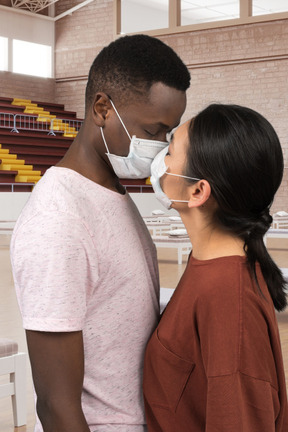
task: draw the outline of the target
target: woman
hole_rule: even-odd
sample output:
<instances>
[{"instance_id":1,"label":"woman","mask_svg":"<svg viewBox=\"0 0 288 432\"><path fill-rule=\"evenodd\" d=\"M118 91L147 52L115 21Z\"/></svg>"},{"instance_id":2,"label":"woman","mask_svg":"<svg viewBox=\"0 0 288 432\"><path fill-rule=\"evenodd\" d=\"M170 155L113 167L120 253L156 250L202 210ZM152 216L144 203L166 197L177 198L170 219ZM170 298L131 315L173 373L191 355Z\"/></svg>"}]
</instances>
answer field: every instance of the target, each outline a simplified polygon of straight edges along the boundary
<instances>
[{"instance_id":1,"label":"woman","mask_svg":"<svg viewBox=\"0 0 288 432\"><path fill-rule=\"evenodd\" d=\"M269 210L283 176L283 157L278 137L269 122L253 110L241 106L213 104L207 107L194 118L178 128L169 146L157 155L152 165L151 181L158 199L168 208L172 207L179 211L193 247L186 269L147 346L144 371L144 398L149 432L288 432L288 412L285 379L279 334L274 308L281 312L286 306L285 282L281 272L267 252L263 238L272 221Z\"/></svg>"}]
</instances>

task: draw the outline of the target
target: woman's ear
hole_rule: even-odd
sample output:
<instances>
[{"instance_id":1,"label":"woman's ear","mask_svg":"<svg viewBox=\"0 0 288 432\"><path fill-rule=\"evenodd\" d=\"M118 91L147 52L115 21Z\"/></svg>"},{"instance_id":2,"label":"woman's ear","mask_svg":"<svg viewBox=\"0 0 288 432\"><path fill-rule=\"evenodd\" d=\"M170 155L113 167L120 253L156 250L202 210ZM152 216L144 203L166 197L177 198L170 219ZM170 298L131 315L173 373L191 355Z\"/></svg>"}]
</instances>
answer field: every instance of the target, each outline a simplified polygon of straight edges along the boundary
<instances>
[{"instance_id":1,"label":"woman's ear","mask_svg":"<svg viewBox=\"0 0 288 432\"><path fill-rule=\"evenodd\" d=\"M105 123L105 121L112 107L110 100L110 98L104 93L100 92L95 95L94 101L92 107L92 113L93 119L96 125L100 127L104 127Z\"/></svg>"},{"instance_id":2,"label":"woman's ear","mask_svg":"<svg viewBox=\"0 0 288 432\"><path fill-rule=\"evenodd\" d=\"M209 198L211 194L211 188L209 182L205 180L201 180L189 187L190 193L189 201L188 202L188 206L189 208L198 207L202 206Z\"/></svg>"}]
</instances>

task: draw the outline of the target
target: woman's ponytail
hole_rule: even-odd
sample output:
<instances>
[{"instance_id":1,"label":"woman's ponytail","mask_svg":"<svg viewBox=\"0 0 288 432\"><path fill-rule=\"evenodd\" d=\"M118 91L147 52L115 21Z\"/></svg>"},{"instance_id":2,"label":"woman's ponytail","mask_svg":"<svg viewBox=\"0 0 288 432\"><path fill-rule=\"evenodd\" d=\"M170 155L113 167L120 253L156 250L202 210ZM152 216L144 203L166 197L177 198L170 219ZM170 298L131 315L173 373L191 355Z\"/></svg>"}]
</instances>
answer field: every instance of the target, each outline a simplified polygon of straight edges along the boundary
<instances>
[{"instance_id":1,"label":"woman's ponytail","mask_svg":"<svg viewBox=\"0 0 288 432\"><path fill-rule=\"evenodd\" d=\"M260 291L256 273L256 262L260 263L261 270L269 290L275 309L279 311L283 310L287 305L287 300L285 292L285 287L286 283L281 271L270 256L264 243L264 236L270 227L272 222L272 218L269 213L269 209L266 209L254 223L250 231L244 236L245 244L245 250L251 272Z\"/></svg>"}]
</instances>

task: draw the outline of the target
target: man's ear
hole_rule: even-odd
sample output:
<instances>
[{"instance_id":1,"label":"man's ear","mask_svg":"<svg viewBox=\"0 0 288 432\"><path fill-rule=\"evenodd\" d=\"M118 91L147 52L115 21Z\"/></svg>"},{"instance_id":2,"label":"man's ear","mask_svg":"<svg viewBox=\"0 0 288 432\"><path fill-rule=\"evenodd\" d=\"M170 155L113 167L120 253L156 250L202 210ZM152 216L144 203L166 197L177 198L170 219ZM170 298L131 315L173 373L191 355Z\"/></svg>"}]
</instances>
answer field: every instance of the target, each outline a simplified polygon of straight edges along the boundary
<instances>
[{"instance_id":1,"label":"man's ear","mask_svg":"<svg viewBox=\"0 0 288 432\"><path fill-rule=\"evenodd\" d=\"M205 180L201 180L189 187L190 193L189 201L188 202L188 206L189 208L198 207L202 206L209 198L211 194L211 188L209 182Z\"/></svg>"},{"instance_id":2,"label":"man's ear","mask_svg":"<svg viewBox=\"0 0 288 432\"><path fill-rule=\"evenodd\" d=\"M109 96L106 94L102 92L98 92L95 96L94 101L92 107L92 113L93 119L96 125L100 127L104 127L106 119L109 114L109 112L112 108L111 102Z\"/></svg>"}]
</instances>

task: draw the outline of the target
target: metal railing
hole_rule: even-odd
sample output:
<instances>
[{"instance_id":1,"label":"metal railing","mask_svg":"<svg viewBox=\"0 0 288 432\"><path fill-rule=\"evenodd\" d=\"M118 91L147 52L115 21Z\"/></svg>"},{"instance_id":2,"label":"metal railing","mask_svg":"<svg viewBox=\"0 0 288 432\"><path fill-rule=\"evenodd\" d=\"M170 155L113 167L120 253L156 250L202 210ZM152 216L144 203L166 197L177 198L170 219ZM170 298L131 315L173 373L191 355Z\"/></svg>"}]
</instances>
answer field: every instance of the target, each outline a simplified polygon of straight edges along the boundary
<instances>
[{"instance_id":1,"label":"metal railing","mask_svg":"<svg viewBox=\"0 0 288 432\"><path fill-rule=\"evenodd\" d=\"M50 123L46 121L41 122L37 121L38 117L39 116L33 116L22 114L15 114L14 116L13 123L13 127L11 131L12 132L19 133L19 129L23 130L40 131L45 131L49 132ZM1 112L0 115L1 117Z\"/></svg>"},{"instance_id":2,"label":"metal railing","mask_svg":"<svg viewBox=\"0 0 288 432\"><path fill-rule=\"evenodd\" d=\"M129 185L124 184L124 183L123 181L122 186L123 186L127 189L140 189L140 193L143 193L143 189L152 189L152 186L151 185L143 184L137 184L131 185L127 184ZM133 193L132 190L131 192Z\"/></svg>"},{"instance_id":3,"label":"metal railing","mask_svg":"<svg viewBox=\"0 0 288 432\"><path fill-rule=\"evenodd\" d=\"M57 131L61 133L69 132L68 128L75 129L76 133L78 132L83 122L82 120L69 119L53 118L50 120L39 120L39 116L35 115L17 114L8 113L4 112L0 112L0 127L10 129L10 131L15 133L19 133L19 130L24 130L40 132L46 132L50 135L55 136Z\"/></svg>"},{"instance_id":4,"label":"metal railing","mask_svg":"<svg viewBox=\"0 0 288 432\"><path fill-rule=\"evenodd\" d=\"M14 125L14 114L2 112L0 112L0 125L2 128L6 128L11 129Z\"/></svg>"},{"instance_id":5,"label":"metal railing","mask_svg":"<svg viewBox=\"0 0 288 432\"><path fill-rule=\"evenodd\" d=\"M10 183L6 183L2 182L4 183L0 183L0 188L1 190L1 186L7 186L11 187L11 192L15 192L15 190L14 189L18 187L16 186L24 187L28 186L30 187L34 187L35 185L35 183L31 183L25 182L26 183L20 182Z\"/></svg>"},{"instance_id":6,"label":"metal railing","mask_svg":"<svg viewBox=\"0 0 288 432\"><path fill-rule=\"evenodd\" d=\"M13 190L19 186L21 187L27 186L34 187L35 185L35 183L26 183L21 182L9 183L0 182L0 188L1 190L1 186L7 186L11 187L11 192L13 192L16 190ZM140 193L144 192L143 191L143 189L151 187L150 185L122 185L126 188L137 189L135 188L140 189ZM133 193L132 190L131 192Z\"/></svg>"},{"instance_id":7,"label":"metal railing","mask_svg":"<svg viewBox=\"0 0 288 432\"><path fill-rule=\"evenodd\" d=\"M77 132L78 132L83 122L82 120L66 119L53 118L51 121L50 125L50 129L48 134L51 135L56 136L55 131L59 131L59 130L64 132L66 127L73 129ZM59 127L59 122L61 122L63 126L64 125L63 129L61 129L61 124ZM69 134L69 130L65 132L68 132Z\"/></svg>"}]
</instances>

